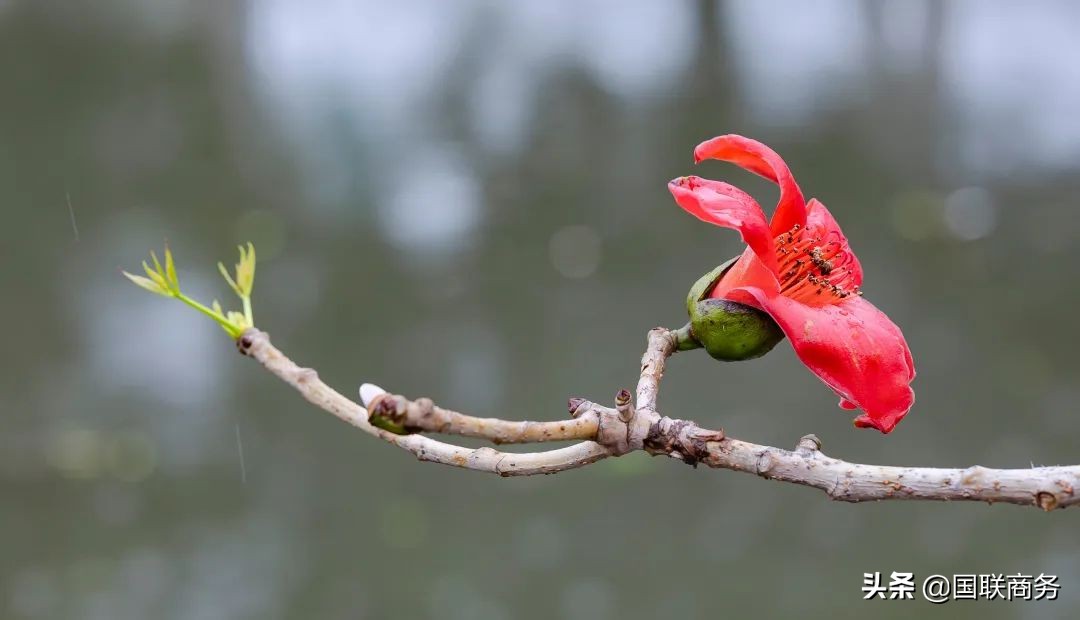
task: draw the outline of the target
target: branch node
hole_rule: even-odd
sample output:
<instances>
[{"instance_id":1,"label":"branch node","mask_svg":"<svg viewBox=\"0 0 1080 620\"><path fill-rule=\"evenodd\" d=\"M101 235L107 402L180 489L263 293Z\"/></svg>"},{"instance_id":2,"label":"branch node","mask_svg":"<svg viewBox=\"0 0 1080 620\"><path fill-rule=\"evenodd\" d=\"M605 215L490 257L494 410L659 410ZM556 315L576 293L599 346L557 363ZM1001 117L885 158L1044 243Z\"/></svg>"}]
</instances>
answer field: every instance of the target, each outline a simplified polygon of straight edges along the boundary
<instances>
[{"instance_id":1,"label":"branch node","mask_svg":"<svg viewBox=\"0 0 1080 620\"><path fill-rule=\"evenodd\" d=\"M631 393L625 389L621 389L615 396L616 409L618 413L620 420L625 423L629 423L633 418L635 414Z\"/></svg>"},{"instance_id":2,"label":"branch node","mask_svg":"<svg viewBox=\"0 0 1080 620\"><path fill-rule=\"evenodd\" d=\"M589 401L583 398L577 397L573 397L568 400L567 407L571 417L576 418L589 410Z\"/></svg>"},{"instance_id":3,"label":"branch node","mask_svg":"<svg viewBox=\"0 0 1080 620\"><path fill-rule=\"evenodd\" d=\"M251 349L254 343L253 335L250 333L253 329L253 328L241 335L241 337L236 340L236 346L239 353L246 356L251 356Z\"/></svg>"},{"instance_id":4,"label":"branch node","mask_svg":"<svg viewBox=\"0 0 1080 620\"><path fill-rule=\"evenodd\" d=\"M814 434L807 434L800 438L796 445L795 451L801 454L808 454L818 452L821 450L822 444L821 440Z\"/></svg>"},{"instance_id":5,"label":"branch node","mask_svg":"<svg viewBox=\"0 0 1080 620\"><path fill-rule=\"evenodd\" d=\"M430 417L434 412L435 407L433 402L430 398L422 397L415 400L413 404L416 408L416 419L421 420Z\"/></svg>"},{"instance_id":6,"label":"branch node","mask_svg":"<svg viewBox=\"0 0 1080 620\"><path fill-rule=\"evenodd\" d=\"M1058 500L1055 494L1045 491L1039 491L1035 497L1035 503L1044 511L1049 512L1058 507Z\"/></svg>"},{"instance_id":7,"label":"branch node","mask_svg":"<svg viewBox=\"0 0 1080 620\"><path fill-rule=\"evenodd\" d=\"M771 470L776 466L776 459L768 448L760 452L757 459L755 472L758 475L765 478L769 478Z\"/></svg>"},{"instance_id":8,"label":"branch node","mask_svg":"<svg viewBox=\"0 0 1080 620\"><path fill-rule=\"evenodd\" d=\"M598 427L595 441L608 449L614 456L620 456L634 450L630 442L630 437L628 432L629 426L623 419L620 412L605 407L597 409L598 419Z\"/></svg>"},{"instance_id":9,"label":"branch node","mask_svg":"<svg viewBox=\"0 0 1080 620\"><path fill-rule=\"evenodd\" d=\"M395 434L404 435L410 432L405 426L406 416L406 409L404 399L399 396L386 393L376 396L368 406L368 420L372 425Z\"/></svg>"},{"instance_id":10,"label":"branch node","mask_svg":"<svg viewBox=\"0 0 1080 620\"><path fill-rule=\"evenodd\" d=\"M680 460L695 467L710 456L709 442L722 442L725 438L723 430L709 431L700 428L692 422L663 417L650 426L643 443L643 449L653 455L664 454Z\"/></svg>"}]
</instances>

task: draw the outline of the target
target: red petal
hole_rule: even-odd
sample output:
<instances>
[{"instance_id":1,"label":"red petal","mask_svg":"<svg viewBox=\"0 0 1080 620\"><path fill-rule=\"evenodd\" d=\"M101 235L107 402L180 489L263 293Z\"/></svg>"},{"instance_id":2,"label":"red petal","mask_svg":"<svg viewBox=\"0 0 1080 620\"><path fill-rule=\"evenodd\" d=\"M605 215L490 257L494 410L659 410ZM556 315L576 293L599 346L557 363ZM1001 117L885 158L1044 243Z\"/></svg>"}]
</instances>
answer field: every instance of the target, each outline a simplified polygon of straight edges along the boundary
<instances>
[{"instance_id":1,"label":"red petal","mask_svg":"<svg viewBox=\"0 0 1080 620\"><path fill-rule=\"evenodd\" d=\"M678 205L691 214L708 223L737 230L746 244L775 272L777 267L772 233L761 208L753 198L741 190L726 183L691 176L676 178L667 185Z\"/></svg>"},{"instance_id":2,"label":"red petal","mask_svg":"<svg viewBox=\"0 0 1080 620\"><path fill-rule=\"evenodd\" d=\"M701 143L694 150L695 164L707 159L716 159L733 163L778 184L780 188L780 198L772 218L771 227L774 236L789 231L795 224L804 225L807 218L804 198L787 165L775 151L760 142L737 135L723 135Z\"/></svg>"},{"instance_id":3,"label":"red petal","mask_svg":"<svg viewBox=\"0 0 1080 620\"><path fill-rule=\"evenodd\" d=\"M755 287L772 292L779 292L777 277L757 256L752 249L748 247L736 262L732 265L709 293L709 298L725 298L727 292L733 289L744 287Z\"/></svg>"},{"instance_id":4,"label":"red petal","mask_svg":"<svg viewBox=\"0 0 1080 620\"><path fill-rule=\"evenodd\" d=\"M861 265L836 221L826 207L816 199L811 199L807 204L807 213L806 222L807 234L820 237L823 243L835 242L839 244L840 250L831 260L833 266L837 273L828 279L836 284L840 284L849 290L862 285L863 275ZM846 275L839 272L845 271Z\"/></svg>"},{"instance_id":5,"label":"red petal","mask_svg":"<svg viewBox=\"0 0 1080 620\"><path fill-rule=\"evenodd\" d=\"M811 307L785 297L767 293L760 288L746 287L730 291L725 298L759 307L771 315L791 341L797 355L803 363L842 398L840 406L853 405L866 412L854 420L857 426L875 428L888 434L907 413L914 401L914 394L909 385L915 375L909 348L899 328L883 313L861 297L852 297L839 304Z\"/></svg>"}]
</instances>

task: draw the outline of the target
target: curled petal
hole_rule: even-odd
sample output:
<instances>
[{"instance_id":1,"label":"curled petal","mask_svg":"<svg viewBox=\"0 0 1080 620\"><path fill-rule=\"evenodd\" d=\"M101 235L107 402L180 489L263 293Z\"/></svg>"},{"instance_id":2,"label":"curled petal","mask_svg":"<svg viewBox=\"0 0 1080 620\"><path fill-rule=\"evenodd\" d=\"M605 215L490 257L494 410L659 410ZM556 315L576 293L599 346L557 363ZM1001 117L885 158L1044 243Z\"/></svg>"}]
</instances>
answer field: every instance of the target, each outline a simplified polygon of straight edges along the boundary
<instances>
[{"instance_id":1,"label":"curled petal","mask_svg":"<svg viewBox=\"0 0 1080 620\"><path fill-rule=\"evenodd\" d=\"M831 259L831 263L842 282L835 278L829 278L848 288L861 286L863 279L863 272L859 261L838 224L825 206L816 199L811 199L807 204L806 233L821 238L823 243L829 244L833 243L837 244L836 254Z\"/></svg>"},{"instance_id":2,"label":"curled petal","mask_svg":"<svg viewBox=\"0 0 1080 620\"><path fill-rule=\"evenodd\" d=\"M807 219L805 203L802 193L788 167L781 157L769 147L759 142L737 135L732 134L716 137L700 144L694 149L695 164L709 158L730 162L761 176L777 184L780 189L780 197L771 222L771 229L774 236L789 231L795 224L804 225Z\"/></svg>"},{"instance_id":3,"label":"curled petal","mask_svg":"<svg viewBox=\"0 0 1080 620\"><path fill-rule=\"evenodd\" d=\"M668 184L669 189L679 206L699 219L712 224L737 230L744 241L759 258L775 273L777 268L775 254L773 236L763 211L753 198L741 190L726 183L690 176L675 179Z\"/></svg>"},{"instance_id":4,"label":"curled petal","mask_svg":"<svg viewBox=\"0 0 1080 620\"><path fill-rule=\"evenodd\" d=\"M876 428L883 433L889 433L908 412L915 400L910 384L915 375L910 351L900 330L886 315L861 297L852 297L839 304L811 306L753 287L730 290L725 298L758 307L771 315L790 340L800 360L815 374L841 397L841 407L847 409L860 408L864 413L855 419L856 426Z\"/></svg>"},{"instance_id":5,"label":"curled petal","mask_svg":"<svg viewBox=\"0 0 1080 620\"><path fill-rule=\"evenodd\" d=\"M708 298L725 298L728 291L735 288L746 287L756 287L771 292L769 294L778 293L779 289L775 267L771 269L763 262L751 248L747 247L737 261L731 266L708 294Z\"/></svg>"}]
</instances>

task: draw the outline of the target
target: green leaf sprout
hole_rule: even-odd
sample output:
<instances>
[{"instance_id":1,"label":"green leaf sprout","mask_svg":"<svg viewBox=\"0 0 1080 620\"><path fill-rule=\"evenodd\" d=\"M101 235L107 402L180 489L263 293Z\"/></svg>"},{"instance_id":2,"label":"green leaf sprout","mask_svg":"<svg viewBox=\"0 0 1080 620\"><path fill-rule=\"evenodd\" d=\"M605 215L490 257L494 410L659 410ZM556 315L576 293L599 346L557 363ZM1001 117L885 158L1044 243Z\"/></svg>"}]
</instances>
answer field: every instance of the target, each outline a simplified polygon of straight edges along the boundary
<instances>
[{"instance_id":1,"label":"green leaf sprout","mask_svg":"<svg viewBox=\"0 0 1080 620\"><path fill-rule=\"evenodd\" d=\"M139 287L156 294L176 299L197 310L217 322L232 339L239 339L245 330L254 326L251 297L254 281L256 258L254 246L249 242L246 247L239 246L240 259L235 268L235 276L230 275L222 263L218 263L219 269L223 277L242 302L243 312L223 310L221 304L215 299L209 307L189 297L181 291L173 256L167 245L164 253L165 261L164 268L153 251L151 255L152 266L143 260L142 265L146 276L131 274L123 270L122 274Z\"/></svg>"}]
</instances>

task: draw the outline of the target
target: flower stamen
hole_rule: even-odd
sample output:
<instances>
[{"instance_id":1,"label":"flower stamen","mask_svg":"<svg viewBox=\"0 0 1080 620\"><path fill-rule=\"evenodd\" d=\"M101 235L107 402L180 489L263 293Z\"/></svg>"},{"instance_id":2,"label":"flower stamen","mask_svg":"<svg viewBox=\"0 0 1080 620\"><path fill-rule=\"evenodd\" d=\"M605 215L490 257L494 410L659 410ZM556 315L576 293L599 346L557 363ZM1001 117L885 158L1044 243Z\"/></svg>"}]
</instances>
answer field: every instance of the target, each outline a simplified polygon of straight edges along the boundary
<instances>
[{"instance_id":1,"label":"flower stamen","mask_svg":"<svg viewBox=\"0 0 1080 620\"><path fill-rule=\"evenodd\" d=\"M851 281L851 273L847 266L851 259L850 253L844 251L844 245L836 238L825 240L820 237L807 234L807 230L796 224L790 231L783 233L775 238L780 290L785 296L812 305L822 305L836 303L852 295L862 295L857 286L850 290L845 285Z\"/></svg>"}]
</instances>

